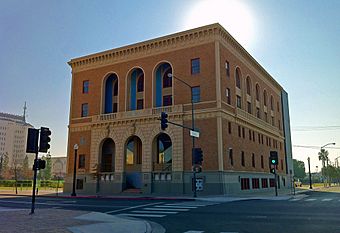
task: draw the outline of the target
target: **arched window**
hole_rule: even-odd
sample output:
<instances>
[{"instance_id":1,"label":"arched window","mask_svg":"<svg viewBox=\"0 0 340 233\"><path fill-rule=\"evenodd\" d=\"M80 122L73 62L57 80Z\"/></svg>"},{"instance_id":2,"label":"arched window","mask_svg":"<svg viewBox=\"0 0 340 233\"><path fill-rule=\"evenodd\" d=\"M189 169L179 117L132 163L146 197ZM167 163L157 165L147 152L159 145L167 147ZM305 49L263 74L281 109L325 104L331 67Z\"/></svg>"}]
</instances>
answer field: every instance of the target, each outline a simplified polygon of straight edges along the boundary
<instances>
[{"instance_id":1,"label":"arched window","mask_svg":"<svg viewBox=\"0 0 340 233\"><path fill-rule=\"evenodd\" d=\"M236 68L235 78L236 84L236 88L237 86L240 90L241 88L241 73L239 68Z\"/></svg>"},{"instance_id":2,"label":"arched window","mask_svg":"<svg viewBox=\"0 0 340 233\"><path fill-rule=\"evenodd\" d=\"M153 167L156 169L162 169L165 167L161 166L156 165L158 164L163 165L171 165L172 163L172 142L170 138L167 134L161 133L154 139L154 152L153 161L156 166Z\"/></svg>"},{"instance_id":3,"label":"arched window","mask_svg":"<svg viewBox=\"0 0 340 233\"><path fill-rule=\"evenodd\" d=\"M247 94L251 96L251 81L249 75L246 80L246 87L247 85L246 90Z\"/></svg>"},{"instance_id":4,"label":"arched window","mask_svg":"<svg viewBox=\"0 0 340 233\"><path fill-rule=\"evenodd\" d=\"M154 107L169 106L173 104L172 97L172 76L169 74L172 74L172 69L169 63L161 63L155 70L154 81L155 85L154 86Z\"/></svg>"},{"instance_id":5,"label":"arched window","mask_svg":"<svg viewBox=\"0 0 340 233\"><path fill-rule=\"evenodd\" d=\"M260 89L258 84L256 84L256 100L259 101L260 99Z\"/></svg>"},{"instance_id":6,"label":"arched window","mask_svg":"<svg viewBox=\"0 0 340 233\"><path fill-rule=\"evenodd\" d=\"M127 78L127 99L126 97L127 105L127 109L130 110L136 110L143 109L144 107L144 75L143 70L139 68L134 68L129 74Z\"/></svg>"},{"instance_id":7,"label":"arched window","mask_svg":"<svg viewBox=\"0 0 340 233\"><path fill-rule=\"evenodd\" d=\"M142 143L139 137L135 136L133 136L127 141L126 148L126 165L142 164Z\"/></svg>"},{"instance_id":8,"label":"arched window","mask_svg":"<svg viewBox=\"0 0 340 233\"><path fill-rule=\"evenodd\" d=\"M104 110L104 114L117 112L118 108L118 77L114 74L110 74L107 78L105 82L105 86L104 91L105 89L104 97L105 95Z\"/></svg>"},{"instance_id":9,"label":"arched window","mask_svg":"<svg viewBox=\"0 0 340 233\"><path fill-rule=\"evenodd\" d=\"M267 93L265 89L263 93L263 98L264 106L267 106Z\"/></svg>"},{"instance_id":10,"label":"arched window","mask_svg":"<svg viewBox=\"0 0 340 233\"><path fill-rule=\"evenodd\" d=\"M272 95L271 94L270 102L271 110L274 110L274 100Z\"/></svg>"},{"instance_id":11,"label":"arched window","mask_svg":"<svg viewBox=\"0 0 340 233\"><path fill-rule=\"evenodd\" d=\"M137 92L143 92L144 90L144 74L141 74L138 79L137 84Z\"/></svg>"}]
</instances>

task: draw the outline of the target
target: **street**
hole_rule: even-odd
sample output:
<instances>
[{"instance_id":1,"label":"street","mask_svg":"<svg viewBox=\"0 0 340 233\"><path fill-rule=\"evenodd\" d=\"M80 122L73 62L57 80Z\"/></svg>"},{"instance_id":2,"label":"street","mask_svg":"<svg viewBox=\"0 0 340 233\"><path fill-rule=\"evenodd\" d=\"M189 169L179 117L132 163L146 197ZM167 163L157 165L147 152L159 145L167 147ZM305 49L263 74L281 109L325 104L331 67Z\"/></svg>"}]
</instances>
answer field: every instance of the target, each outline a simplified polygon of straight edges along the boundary
<instances>
[{"instance_id":1,"label":"street","mask_svg":"<svg viewBox=\"0 0 340 233\"><path fill-rule=\"evenodd\" d=\"M158 223L165 228L167 232L191 233L214 232L262 233L269 232L311 232L333 233L340 232L340 193L324 192L309 192L305 194L300 194L288 200L247 200L231 202L222 202L171 200L134 200L120 199L56 198L38 197L36 203L36 214L39 214L39 209L61 209L93 211L116 215L138 218ZM28 213L31 205L31 199L28 197L22 197L0 196L0 208L16 208L27 209Z\"/></svg>"}]
</instances>

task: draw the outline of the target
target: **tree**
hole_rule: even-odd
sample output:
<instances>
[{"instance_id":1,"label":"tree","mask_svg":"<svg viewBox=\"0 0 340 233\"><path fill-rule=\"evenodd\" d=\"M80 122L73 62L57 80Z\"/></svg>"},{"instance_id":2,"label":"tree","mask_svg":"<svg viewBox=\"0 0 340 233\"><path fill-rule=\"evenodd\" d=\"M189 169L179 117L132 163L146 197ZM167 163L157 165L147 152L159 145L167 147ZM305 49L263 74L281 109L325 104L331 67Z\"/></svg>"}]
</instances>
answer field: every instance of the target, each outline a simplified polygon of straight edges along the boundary
<instances>
[{"instance_id":1,"label":"tree","mask_svg":"<svg viewBox=\"0 0 340 233\"><path fill-rule=\"evenodd\" d=\"M323 172L325 172L325 163L328 159L328 153L329 155L328 151L322 148L318 154L319 155L318 157L320 161L321 159L322 163L322 171L321 169L323 178L325 181L325 175L327 175Z\"/></svg>"},{"instance_id":2,"label":"tree","mask_svg":"<svg viewBox=\"0 0 340 233\"><path fill-rule=\"evenodd\" d=\"M26 154L24 161L23 159L22 170L22 174L24 179L28 179L27 180L32 178L33 174L32 168L29 167L29 162L28 157Z\"/></svg>"},{"instance_id":3,"label":"tree","mask_svg":"<svg viewBox=\"0 0 340 233\"><path fill-rule=\"evenodd\" d=\"M295 177L301 179L301 180L305 178L306 176L305 169L305 165L303 161L298 161L300 160L293 159L293 165Z\"/></svg>"}]
</instances>

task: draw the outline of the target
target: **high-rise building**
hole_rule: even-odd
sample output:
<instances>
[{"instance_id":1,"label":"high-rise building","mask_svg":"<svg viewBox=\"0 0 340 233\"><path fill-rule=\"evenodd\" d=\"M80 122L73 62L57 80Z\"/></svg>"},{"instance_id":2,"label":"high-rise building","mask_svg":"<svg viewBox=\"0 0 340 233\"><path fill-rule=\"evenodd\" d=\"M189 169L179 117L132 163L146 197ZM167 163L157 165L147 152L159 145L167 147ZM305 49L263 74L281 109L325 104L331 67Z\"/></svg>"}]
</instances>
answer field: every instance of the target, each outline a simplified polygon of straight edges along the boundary
<instances>
[{"instance_id":1,"label":"high-rise building","mask_svg":"<svg viewBox=\"0 0 340 233\"><path fill-rule=\"evenodd\" d=\"M169 121L190 128L192 124L192 100L194 104L195 131L199 131L199 137L195 141L195 147L203 149L203 157L202 172L197 174L202 194L232 194L272 190L275 184L274 175L270 173L269 158L270 151L277 151L279 159L277 169L279 188L288 188L291 184L291 151L289 125L288 98L286 93L279 83L218 23L110 50L73 59L69 63L72 69L72 83L69 127L67 171L65 186L65 192L71 192L75 153L77 153L77 175L76 182L77 192L88 193L111 194L132 191L147 193L161 193L188 194L192 192L192 139L188 129L171 124L165 130L161 129L159 120L161 112L167 112Z\"/></svg>"}]
</instances>

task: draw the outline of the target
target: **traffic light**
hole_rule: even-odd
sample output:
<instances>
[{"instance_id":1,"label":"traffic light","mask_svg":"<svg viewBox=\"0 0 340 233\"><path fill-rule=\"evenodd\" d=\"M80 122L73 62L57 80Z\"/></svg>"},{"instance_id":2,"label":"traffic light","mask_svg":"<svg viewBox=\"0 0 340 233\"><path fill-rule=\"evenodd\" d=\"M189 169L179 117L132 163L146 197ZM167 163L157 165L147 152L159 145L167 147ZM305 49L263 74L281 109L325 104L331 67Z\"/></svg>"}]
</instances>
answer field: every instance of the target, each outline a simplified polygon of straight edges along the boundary
<instances>
[{"instance_id":1,"label":"traffic light","mask_svg":"<svg viewBox=\"0 0 340 233\"><path fill-rule=\"evenodd\" d=\"M50 147L49 142L50 144L51 139L50 137L51 133L50 129L45 127L41 127L40 132L40 137L39 152L44 152L46 153Z\"/></svg>"},{"instance_id":2,"label":"traffic light","mask_svg":"<svg viewBox=\"0 0 340 233\"><path fill-rule=\"evenodd\" d=\"M167 121L168 114L166 112L162 112L161 115L161 129L164 130L168 127L168 119Z\"/></svg>"},{"instance_id":3,"label":"traffic light","mask_svg":"<svg viewBox=\"0 0 340 233\"><path fill-rule=\"evenodd\" d=\"M278 165L278 155L277 151L270 151L270 155L269 159L270 161L270 165Z\"/></svg>"},{"instance_id":4,"label":"traffic light","mask_svg":"<svg viewBox=\"0 0 340 233\"><path fill-rule=\"evenodd\" d=\"M194 166L195 164L202 165L203 157L203 152L201 148L194 148L193 151L193 157L194 155L193 161Z\"/></svg>"},{"instance_id":5,"label":"traffic light","mask_svg":"<svg viewBox=\"0 0 340 233\"><path fill-rule=\"evenodd\" d=\"M46 161L41 159L37 159L36 161L35 159L35 162L33 166L33 170L38 170L45 169L46 167Z\"/></svg>"},{"instance_id":6,"label":"traffic light","mask_svg":"<svg viewBox=\"0 0 340 233\"><path fill-rule=\"evenodd\" d=\"M37 153L38 151L38 147L39 131L38 129L30 128L28 128L27 142L26 151L28 153Z\"/></svg>"},{"instance_id":7,"label":"traffic light","mask_svg":"<svg viewBox=\"0 0 340 233\"><path fill-rule=\"evenodd\" d=\"M270 173L275 174L275 168L270 168Z\"/></svg>"}]
</instances>

